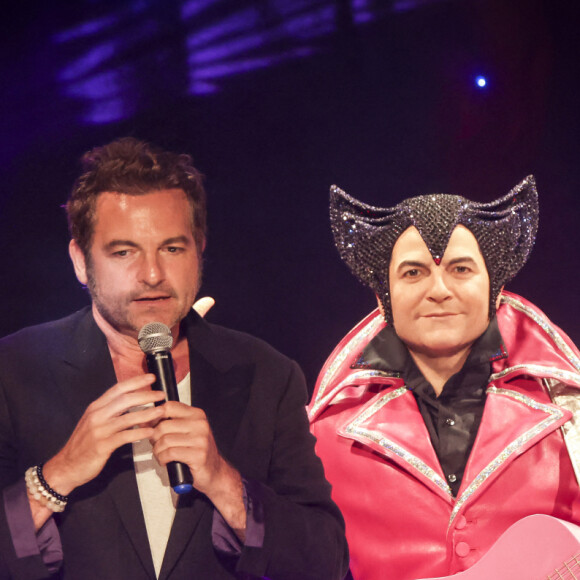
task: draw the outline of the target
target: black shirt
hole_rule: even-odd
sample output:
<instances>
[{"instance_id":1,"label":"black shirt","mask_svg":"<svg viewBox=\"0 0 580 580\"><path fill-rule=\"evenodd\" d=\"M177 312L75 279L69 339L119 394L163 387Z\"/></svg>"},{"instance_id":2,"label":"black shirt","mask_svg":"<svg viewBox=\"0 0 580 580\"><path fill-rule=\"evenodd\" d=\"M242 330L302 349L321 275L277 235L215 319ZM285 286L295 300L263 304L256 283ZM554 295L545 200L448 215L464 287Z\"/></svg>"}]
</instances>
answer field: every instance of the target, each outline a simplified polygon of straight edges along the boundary
<instances>
[{"instance_id":1,"label":"black shirt","mask_svg":"<svg viewBox=\"0 0 580 580\"><path fill-rule=\"evenodd\" d=\"M495 317L486 330L475 342L461 370L449 378L438 398L430 383L426 380L416 365L407 348L390 325L386 327L367 345L359 359L353 366L357 368L372 368L400 376L414 395L430 436L435 451L452 492L456 496L461 484L466 464L480 424L486 397L486 389L491 371L491 361L508 357Z\"/></svg>"}]
</instances>

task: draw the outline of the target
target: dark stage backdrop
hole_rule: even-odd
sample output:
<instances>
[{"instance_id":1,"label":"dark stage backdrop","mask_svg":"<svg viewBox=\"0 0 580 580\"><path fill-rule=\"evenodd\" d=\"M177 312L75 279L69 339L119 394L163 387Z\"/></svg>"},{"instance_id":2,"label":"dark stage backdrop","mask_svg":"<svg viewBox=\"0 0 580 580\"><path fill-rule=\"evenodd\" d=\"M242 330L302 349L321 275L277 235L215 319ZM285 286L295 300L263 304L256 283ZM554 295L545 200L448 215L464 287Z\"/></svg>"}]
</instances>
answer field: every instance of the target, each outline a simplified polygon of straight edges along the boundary
<instances>
[{"instance_id":1,"label":"dark stage backdrop","mask_svg":"<svg viewBox=\"0 0 580 580\"><path fill-rule=\"evenodd\" d=\"M533 300L576 341L580 340L577 288L580 277L578 179L578 40L572 0L417 0L257 1L199 0L86 1L25 3L5 17L0 56L2 106L0 216L0 334L65 315L89 302L85 291L79 287L67 256L68 237L62 204L79 169L78 157L87 149L127 134L191 154L205 176L209 199L209 235L202 292L218 301L208 319L261 337L302 364L311 389L321 365L339 339L374 306L373 296L350 276L334 249L328 222L328 187L334 182L360 199L376 205L391 205L405 197L428 192L458 193L484 202L498 198L531 172L537 176L541 208L540 231L529 263L509 288ZM474 83L475 74L487 74L488 85L481 90Z\"/></svg>"}]
</instances>

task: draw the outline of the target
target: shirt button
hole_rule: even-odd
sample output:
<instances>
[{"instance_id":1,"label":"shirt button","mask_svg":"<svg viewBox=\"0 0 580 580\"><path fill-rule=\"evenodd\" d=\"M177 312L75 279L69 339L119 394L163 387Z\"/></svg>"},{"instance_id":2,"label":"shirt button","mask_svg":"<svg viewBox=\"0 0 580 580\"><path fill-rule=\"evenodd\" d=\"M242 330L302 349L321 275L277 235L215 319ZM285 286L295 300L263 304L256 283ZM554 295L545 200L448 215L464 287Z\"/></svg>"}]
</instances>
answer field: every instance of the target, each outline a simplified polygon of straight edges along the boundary
<instances>
[{"instance_id":1,"label":"shirt button","mask_svg":"<svg viewBox=\"0 0 580 580\"><path fill-rule=\"evenodd\" d=\"M455 551L458 557L465 557L469 554L470 550L470 545L465 542L459 542L456 546Z\"/></svg>"},{"instance_id":2,"label":"shirt button","mask_svg":"<svg viewBox=\"0 0 580 580\"><path fill-rule=\"evenodd\" d=\"M455 420L451 418L447 418L445 421L446 425L450 426L454 426L455 424Z\"/></svg>"},{"instance_id":3,"label":"shirt button","mask_svg":"<svg viewBox=\"0 0 580 580\"><path fill-rule=\"evenodd\" d=\"M455 474L449 474L447 477L448 481L451 483L455 483L457 480L457 478Z\"/></svg>"},{"instance_id":4,"label":"shirt button","mask_svg":"<svg viewBox=\"0 0 580 580\"><path fill-rule=\"evenodd\" d=\"M467 521L465 516L461 515L462 516L459 516L456 522L455 526L457 530L461 530L465 528L467 524Z\"/></svg>"}]
</instances>

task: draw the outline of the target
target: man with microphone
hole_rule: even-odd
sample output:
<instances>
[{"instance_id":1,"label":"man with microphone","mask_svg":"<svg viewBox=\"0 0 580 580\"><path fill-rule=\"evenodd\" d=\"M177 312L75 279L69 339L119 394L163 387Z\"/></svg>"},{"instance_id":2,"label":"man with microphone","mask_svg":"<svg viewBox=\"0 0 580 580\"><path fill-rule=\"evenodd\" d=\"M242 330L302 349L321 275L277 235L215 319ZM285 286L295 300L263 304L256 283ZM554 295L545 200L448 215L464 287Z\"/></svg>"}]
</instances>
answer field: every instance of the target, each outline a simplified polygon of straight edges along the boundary
<instances>
[{"instance_id":1,"label":"man with microphone","mask_svg":"<svg viewBox=\"0 0 580 580\"><path fill-rule=\"evenodd\" d=\"M199 175L188 156L171 154L129 137L89 151L83 158L84 172L76 182L66 206L72 238L69 250L77 278L90 292L93 305L62 320L27 329L0 341L0 482L3 498L0 511L0 578L124 579L196 579L247 578L339 580L347 571L347 553L342 517L330 497L330 490L314 448L305 413L306 391L299 367L258 339L205 322L193 308L201 280L201 258L205 243L205 193ZM158 334L170 340L159 348L172 365L150 374L145 363ZM166 466L177 466L182 481L170 481Z\"/></svg>"}]
</instances>

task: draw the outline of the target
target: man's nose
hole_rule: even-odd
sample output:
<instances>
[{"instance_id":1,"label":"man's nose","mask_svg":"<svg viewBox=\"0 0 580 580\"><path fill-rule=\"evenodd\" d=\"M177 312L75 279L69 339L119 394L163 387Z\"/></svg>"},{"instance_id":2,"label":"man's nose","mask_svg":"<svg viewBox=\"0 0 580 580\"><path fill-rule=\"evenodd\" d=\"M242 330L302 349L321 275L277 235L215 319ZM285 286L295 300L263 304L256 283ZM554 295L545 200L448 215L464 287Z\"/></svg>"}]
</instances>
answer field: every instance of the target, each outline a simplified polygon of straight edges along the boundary
<instances>
[{"instance_id":1,"label":"man's nose","mask_svg":"<svg viewBox=\"0 0 580 580\"><path fill-rule=\"evenodd\" d=\"M155 253L144 255L141 267L140 277L143 282L150 286L155 286L164 280L164 271L162 262L159 255L155 252Z\"/></svg>"},{"instance_id":2,"label":"man's nose","mask_svg":"<svg viewBox=\"0 0 580 580\"><path fill-rule=\"evenodd\" d=\"M432 282L431 286L430 286L427 298L432 301L437 302L442 302L451 298L452 294L446 282L445 277L443 272L437 271L433 273L431 278Z\"/></svg>"}]
</instances>

